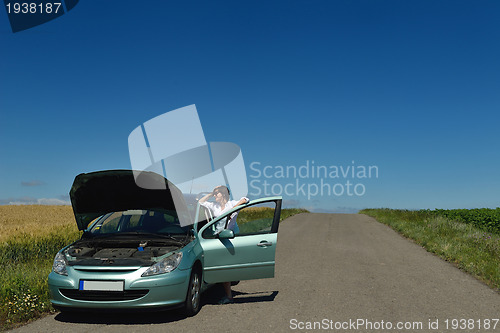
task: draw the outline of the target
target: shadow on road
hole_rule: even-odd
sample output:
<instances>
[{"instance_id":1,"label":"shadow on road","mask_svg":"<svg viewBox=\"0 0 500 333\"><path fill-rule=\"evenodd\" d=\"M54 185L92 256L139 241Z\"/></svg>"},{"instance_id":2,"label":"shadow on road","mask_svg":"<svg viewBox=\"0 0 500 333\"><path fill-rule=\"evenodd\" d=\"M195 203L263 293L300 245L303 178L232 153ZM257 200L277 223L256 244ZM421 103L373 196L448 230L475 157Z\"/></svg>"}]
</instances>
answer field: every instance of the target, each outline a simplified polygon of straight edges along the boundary
<instances>
[{"instance_id":1,"label":"shadow on road","mask_svg":"<svg viewBox=\"0 0 500 333\"><path fill-rule=\"evenodd\" d=\"M234 303L238 304L239 303L266 302L273 301L278 293L278 291L265 291L250 293L238 291L238 287L232 287L234 299ZM209 305L218 305L218 302L225 296L225 292L221 283L216 285L204 293L202 297L202 305L208 304Z\"/></svg>"},{"instance_id":2,"label":"shadow on road","mask_svg":"<svg viewBox=\"0 0 500 333\"><path fill-rule=\"evenodd\" d=\"M161 311L137 311L117 312L93 311L63 312L56 315L54 319L60 322L94 324L118 324L127 325L150 324L157 324L173 322L185 319L187 318L180 309L172 309ZM278 293L278 291L268 291L251 293L247 293L238 291L233 288L234 304L261 302L269 302L273 301ZM208 305L217 305L219 301L225 294L222 285L216 285L203 293L201 306ZM227 307L232 305L223 305Z\"/></svg>"},{"instance_id":3,"label":"shadow on road","mask_svg":"<svg viewBox=\"0 0 500 333\"><path fill-rule=\"evenodd\" d=\"M273 302L278 293L278 291L266 292L246 293L235 291L234 290L233 294L235 298L234 299L235 303L243 303L266 302Z\"/></svg>"},{"instance_id":4,"label":"shadow on road","mask_svg":"<svg viewBox=\"0 0 500 333\"><path fill-rule=\"evenodd\" d=\"M151 324L157 324L173 322L187 318L180 311L174 310L170 311L142 312L134 313L126 312L128 313L116 312L103 313L93 312L63 312L56 315L55 320L62 322L72 323L99 324L117 324L128 325Z\"/></svg>"}]
</instances>

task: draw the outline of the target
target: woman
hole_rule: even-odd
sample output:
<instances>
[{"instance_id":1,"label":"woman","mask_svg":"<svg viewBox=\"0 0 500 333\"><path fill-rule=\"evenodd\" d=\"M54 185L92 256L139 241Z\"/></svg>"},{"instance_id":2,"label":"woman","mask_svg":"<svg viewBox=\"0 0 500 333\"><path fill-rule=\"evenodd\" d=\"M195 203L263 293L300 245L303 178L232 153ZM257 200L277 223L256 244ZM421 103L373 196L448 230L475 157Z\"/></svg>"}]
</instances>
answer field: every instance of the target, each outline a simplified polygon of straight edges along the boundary
<instances>
[{"instance_id":1,"label":"woman","mask_svg":"<svg viewBox=\"0 0 500 333\"><path fill-rule=\"evenodd\" d=\"M249 198L243 197L238 201L234 200L230 200L230 194L229 189L225 186L221 185L216 187L213 192L206 195L199 200L200 205L210 209L214 217L218 217L227 211L235 207L249 202ZM223 284L226 295L218 304L226 304L234 302L232 295L231 286L231 282L224 282ZM237 212L231 216L231 217L227 225L227 229L233 230L236 235L239 229L236 222L237 216ZM216 226L216 232L222 231L225 227L225 223L223 218ZM211 197L215 197L215 202L207 202Z\"/></svg>"}]
</instances>

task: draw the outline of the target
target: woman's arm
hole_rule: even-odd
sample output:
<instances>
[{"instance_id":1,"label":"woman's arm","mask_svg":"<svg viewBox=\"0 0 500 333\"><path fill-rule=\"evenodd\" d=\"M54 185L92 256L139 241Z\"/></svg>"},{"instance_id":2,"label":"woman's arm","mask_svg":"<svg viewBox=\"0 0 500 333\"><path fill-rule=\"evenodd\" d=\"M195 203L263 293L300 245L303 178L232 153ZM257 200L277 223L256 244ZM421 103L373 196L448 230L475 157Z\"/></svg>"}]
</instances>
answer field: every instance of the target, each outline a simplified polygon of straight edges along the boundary
<instances>
[{"instance_id":1,"label":"woman's arm","mask_svg":"<svg viewBox=\"0 0 500 333\"><path fill-rule=\"evenodd\" d=\"M211 193L210 193L199 199L199 202L202 203L207 201L210 197L214 196L213 192Z\"/></svg>"},{"instance_id":2,"label":"woman's arm","mask_svg":"<svg viewBox=\"0 0 500 333\"><path fill-rule=\"evenodd\" d=\"M250 200L248 198L244 197L242 198L238 201L234 207L248 203Z\"/></svg>"}]
</instances>

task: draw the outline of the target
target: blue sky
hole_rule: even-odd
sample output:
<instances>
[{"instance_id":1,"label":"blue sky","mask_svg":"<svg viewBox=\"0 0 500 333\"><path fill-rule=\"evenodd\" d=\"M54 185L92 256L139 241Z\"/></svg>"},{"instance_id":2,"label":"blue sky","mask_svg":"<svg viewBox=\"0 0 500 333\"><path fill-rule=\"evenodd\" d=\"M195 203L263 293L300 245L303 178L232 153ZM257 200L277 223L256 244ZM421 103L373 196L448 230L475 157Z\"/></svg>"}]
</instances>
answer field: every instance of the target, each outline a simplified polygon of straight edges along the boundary
<instances>
[{"instance_id":1,"label":"blue sky","mask_svg":"<svg viewBox=\"0 0 500 333\"><path fill-rule=\"evenodd\" d=\"M131 131L142 123L165 112L196 103L207 141L232 141L241 147L250 180L264 181L249 165L300 167L308 162L328 167L378 166L378 177L323 179L330 184L363 184L364 195L314 195L308 199L303 195L284 195L287 205L305 207L318 211L353 211L364 207L419 208L499 207L500 164L498 124L500 107L500 1L262 1L201 1L177 2L95 1L80 1L72 11L50 22L15 34L11 32L5 10L0 12L0 203L66 201L74 177L81 172L130 167L127 139ZM272 177L267 181L283 185L295 183L296 179ZM320 179L299 179L304 184L319 184Z\"/></svg>"}]
</instances>

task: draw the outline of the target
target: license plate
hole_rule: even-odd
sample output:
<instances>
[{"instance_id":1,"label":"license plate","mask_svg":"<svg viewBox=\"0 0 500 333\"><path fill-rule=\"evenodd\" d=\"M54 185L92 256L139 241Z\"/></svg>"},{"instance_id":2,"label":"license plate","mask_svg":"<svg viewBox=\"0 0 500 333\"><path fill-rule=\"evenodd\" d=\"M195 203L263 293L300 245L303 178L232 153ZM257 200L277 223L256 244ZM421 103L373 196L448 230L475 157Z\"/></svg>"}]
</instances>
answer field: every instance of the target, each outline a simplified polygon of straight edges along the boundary
<instances>
[{"instance_id":1,"label":"license plate","mask_svg":"<svg viewBox=\"0 0 500 333\"><path fill-rule=\"evenodd\" d=\"M80 280L79 289L79 290L96 291L123 291L124 289L124 281L98 281Z\"/></svg>"}]
</instances>

